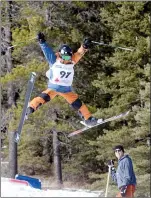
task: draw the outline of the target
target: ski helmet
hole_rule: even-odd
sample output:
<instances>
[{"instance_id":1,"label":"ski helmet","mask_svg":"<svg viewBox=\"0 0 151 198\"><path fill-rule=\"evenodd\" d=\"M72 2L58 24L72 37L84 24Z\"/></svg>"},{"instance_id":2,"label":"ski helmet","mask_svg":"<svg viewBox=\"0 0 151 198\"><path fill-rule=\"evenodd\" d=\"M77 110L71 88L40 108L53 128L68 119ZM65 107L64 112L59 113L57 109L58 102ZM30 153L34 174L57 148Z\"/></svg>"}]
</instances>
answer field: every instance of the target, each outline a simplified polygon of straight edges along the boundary
<instances>
[{"instance_id":1,"label":"ski helmet","mask_svg":"<svg viewBox=\"0 0 151 198\"><path fill-rule=\"evenodd\" d=\"M63 60L70 60L72 55L72 49L67 45L65 44L61 46L59 50L61 57Z\"/></svg>"}]
</instances>

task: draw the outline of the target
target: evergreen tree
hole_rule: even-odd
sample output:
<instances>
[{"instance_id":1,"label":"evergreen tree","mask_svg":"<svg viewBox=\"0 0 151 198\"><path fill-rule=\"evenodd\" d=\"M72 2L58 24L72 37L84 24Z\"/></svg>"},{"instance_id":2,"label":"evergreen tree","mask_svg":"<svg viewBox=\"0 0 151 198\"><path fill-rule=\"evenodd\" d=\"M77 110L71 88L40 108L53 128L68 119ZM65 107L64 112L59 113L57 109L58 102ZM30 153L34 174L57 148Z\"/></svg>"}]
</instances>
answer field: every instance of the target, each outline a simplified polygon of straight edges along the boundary
<instances>
[{"instance_id":1,"label":"evergreen tree","mask_svg":"<svg viewBox=\"0 0 151 198\"><path fill-rule=\"evenodd\" d=\"M101 15L102 19L111 33L112 43L113 45L126 46L133 49L134 48L133 52L116 50L109 58L106 58L106 65L112 65L113 69L109 77L105 71L103 74L98 74L98 79L93 81L94 86L99 87L103 92L111 94L111 98L109 102L108 108L98 110L96 115L106 115L111 116L130 109L131 110L130 115L120 121L109 123L103 128L103 135L99 136L96 141L90 141L91 146L98 146L98 154L96 157L99 162L103 160L104 162L113 158L112 147L117 144L123 144L129 154L132 155L136 172L138 176L145 173L146 177L149 170L149 150L146 144L146 138L149 133L149 128L147 123L149 123L149 105L143 106L141 104L148 104L148 100L143 93L144 91L148 97L149 92L147 91L148 83L148 77L144 74L148 72L149 56L149 47L148 42L149 34L149 12L145 8L147 3L137 2L119 2L115 3L109 3L105 8L101 10ZM140 160L143 161L144 173L141 165L142 174L140 171ZM145 191L141 192L141 189L136 195L142 195ZM138 185L142 185L142 181L139 181ZM149 185L147 185L145 189L149 190ZM142 156L142 151L143 153L143 159ZM141 113L144 112L144 115Z\"/></svg>"},{"instance_id":2,"label":"evergreen tree","mask_svg":"<svg viewBox=\"0 0 151 198\"><path fill-rule=\"evenodd\" d=\"M17 128L24 103L26 90L26 86L30 72L36 72L37 76L35 86L32 94L32 98L36 96L47 88L45 73L49 68L44 56L35 38L39 31L45 33L47 42L56 52L61 44L67 43L76 51L85 37L90 37L92 40L134 49L132 52L108 47L93 46L85 55L75 68L75 76L73 88L79 94L82 101L87 104L91 112L98 118L106 118L131 109L129 116L100 126L91 130L72 139L68 140L61 148L63 167L63 179L73 181L85 180L90 184L92 189L104 187L106 183L107 171L106 160L113 158L112 147L116 144L123 144L126 150L132 157L134 163L134 167L138 178L138 186L139 190L136 195L147 195L150 187L143 182L149 177L149 144L147 144L149 139L149 85L150 81L149 76L149 37L150 33L149 24L149 17L150 3L146 2L83 2L77 1L67 2L45 1L35 2L27 1L21 2L17 1L13 1L11 25L12 39L10 44L15 46L11 53L13 61L13 68L11 68L11 72L7 73L7 66L4 55L1 80L2 86L2 100L3 112L2 119L7 120L5 126L11 131ZM52 145L52 131L53 129L64 134L81 127L77 115L62 98L56 97L54 100L41 107L25 122L22 133L21 141L19 145L19 171L31 174L47 174L52 173L53 158ZM15 93L19 93L16 99L16 105L8 109L7 104L7 91L10 84L15 85ZM4 20L6 14L3 8L2 12ZM65 135L62 141L67 141L66 135ZM6 48L7 44L3 43L2 47ZM110 188L117 190L115 185ZM113 196L114 192L112 189L110 195ZM7 2L3 2L4 9ZM3 23L4 28L7 24Z\"/></svg>"}]
</instances>

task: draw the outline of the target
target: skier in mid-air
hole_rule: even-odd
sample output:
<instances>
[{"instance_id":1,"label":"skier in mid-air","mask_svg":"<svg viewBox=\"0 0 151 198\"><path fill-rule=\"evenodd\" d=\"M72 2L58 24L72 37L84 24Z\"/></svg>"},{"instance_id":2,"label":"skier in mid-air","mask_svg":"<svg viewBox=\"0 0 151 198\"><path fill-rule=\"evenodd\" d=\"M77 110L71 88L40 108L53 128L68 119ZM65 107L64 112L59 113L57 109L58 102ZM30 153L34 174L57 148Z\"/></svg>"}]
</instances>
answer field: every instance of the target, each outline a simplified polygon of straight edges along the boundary
<instances>
[{"instance_id":1,"label":"skier in mid-air","mask_svg":"<svg viewBox=\"0 0 151 198\"><path fill-rule=\"evenodd\" d=\"M49 80L48 84L48 88L44 91L37 97L35 97L31 102L30 100L29 106L27 109L27 116L37 110L37 108L49 101L53 99L54 97L58 95L63 97L75 110L77 110L81 118L83 118L86 125L91 126L96 125L98 120L98 119L92 116L85 104L82 103L77 94L72 91L72 85L74 74L74 66L82 57L88 50L91 46L91 44L92 44L90 39L85 39L83 43L76 53L73 53L71 48L67 45L65 44L60 47L59 52L55 53L54 52L51 47L50 48L46 42L44 34L40 32L40 33L37 34L37 39L44 54L47 61L48 61L50 69L46 72L46 76L47 76Z\"/></svg>"}]
</instances>

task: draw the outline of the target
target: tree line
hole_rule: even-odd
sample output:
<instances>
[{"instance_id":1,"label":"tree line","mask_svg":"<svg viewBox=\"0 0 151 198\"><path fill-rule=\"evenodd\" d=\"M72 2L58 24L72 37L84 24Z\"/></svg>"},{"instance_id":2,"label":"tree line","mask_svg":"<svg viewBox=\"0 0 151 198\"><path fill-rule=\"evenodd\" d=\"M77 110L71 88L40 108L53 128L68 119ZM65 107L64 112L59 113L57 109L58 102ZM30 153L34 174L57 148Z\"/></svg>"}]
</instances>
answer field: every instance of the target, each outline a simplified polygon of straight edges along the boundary
<instances>
[{"instance_id":1,"label":"tree line","mask_svg":"<svg viewBox=\"0 0 151 198\"><path fill-rule=\"evenodd\" d=\"M28 174L52 174L53 157L52 144L52 135L51 131L54 129L62 134L60 137L66 143L61 147L63 170L63 179L73 181L85 181L90 185L93 190L105 185L107 172L107 160L114 158L112 147L117 144L123 144L127 153L132 157L137 178L138 187L137 196L145 195L148 196L149 192L149 183L143 182L149 179L150 168L149 163L150 142L149 125L149 114L150 104L149 97L150 79L149 75L150 63L150 20L149 13L151 6L150 2L114 2L72 1L66 2L44 1L37 2L1 1L2 13L1 12L2 23L1 29L2 37L1 50L5 52L1 57L1 72L2 94L1 98L2 110L2 119L1 132L4 137L5 144L8 144L8 138L9 131L13 131L17 128L24 103L27 82L30 72L37 72L37 77L34 89L32 94L32 98L36 96L47 87L47 80L45 73L48 69L48 65L35 38L38 32L43 32L49 45L53 47L56 52L62 44L66 43L70 45L74 52L80 46L84 38L89 37L95 41L135 49L131 52L105 46L100 46L94 45L85 55L75 68L75 76L73 88L80 96L80 99L87 104L91 112L98 118L107 118L129 110L130 114L126 117L100 126L74 138L67 141L66 134L76 129L81 127L78 116L62 98L58 97L44 105L29 118L24 125L21 141L18 152L19 162L19 171ZM17 46L12 49L11 46ZM116 187L112 184L113 189Z\"/></svg>"}]
</instances>

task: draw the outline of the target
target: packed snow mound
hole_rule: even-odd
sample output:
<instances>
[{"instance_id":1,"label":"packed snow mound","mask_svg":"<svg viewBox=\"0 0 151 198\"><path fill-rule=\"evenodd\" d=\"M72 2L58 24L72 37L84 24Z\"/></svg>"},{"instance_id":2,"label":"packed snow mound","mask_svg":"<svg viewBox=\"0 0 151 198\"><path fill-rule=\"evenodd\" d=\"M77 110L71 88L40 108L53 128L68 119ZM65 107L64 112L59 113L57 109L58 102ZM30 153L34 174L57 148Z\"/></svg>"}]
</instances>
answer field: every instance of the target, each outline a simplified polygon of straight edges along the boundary
<instances>
[{"instance_id":1,"label":"packed snow mound","mask_svg":"<svg viewBox=\"0 0 151 198\"><path fill-rule=\"evenodd\" d=\"M100 192L92 192L81 190L74 190L74 191L70 189L58 190L42 190L34 188L30 187L32 186L27 186L27 184L26 183L22 183L12 182L8 179L4 178L1 178L1 197L99 197Z\"/></svg>"}]
</instances>

